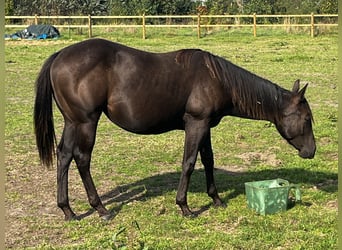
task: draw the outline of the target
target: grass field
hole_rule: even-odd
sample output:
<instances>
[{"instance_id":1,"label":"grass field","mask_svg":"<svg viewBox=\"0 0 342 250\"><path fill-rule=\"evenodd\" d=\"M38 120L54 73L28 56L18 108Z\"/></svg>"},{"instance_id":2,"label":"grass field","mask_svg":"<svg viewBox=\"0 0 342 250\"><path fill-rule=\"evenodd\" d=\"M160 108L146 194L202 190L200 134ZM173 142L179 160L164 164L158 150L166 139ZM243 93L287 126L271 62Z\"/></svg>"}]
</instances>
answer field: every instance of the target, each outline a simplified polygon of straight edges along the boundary
<instances>
[{"instance_id":1,"label":"grass field","mask_svg":"<svg viewBox=\"0 0 342 250\"><path fill-rule=\"evenodd\" d=\"M185 48L200 48L221 56L288 89L292 88L293 82L298 78L309 85L306 95L313 111L315 121L314 128L317 144L317 153L313 160L303 160L280 136L273 125L263 121L256 121L227 117L211 132L216 165L215 176L219 193L229 207L216 209L211 206L211 200L206 194L204 171L199 161L192 177L188 198L190 208L199 213L197 218L184 218L175 204L175 199L181 167L184 133L177 131L155 136L139 136L123 131L102 117L99 125L92 163L92 173L99 192L107 208L116 211L116 216L110 221L104 222L90 209L83 186L75 166L71 167L69 179L70 201L75 212L84 216L82 221L64 222L62 212L56 207L56 169L48 170L40 165L35 145L32 120L34 96L34 82L44 60L55 51L83 39L75 35L71 39L67 36L51 41L9 41L5 42L6 88L5 116L6 216L6 249L183 249L337 249L337 101L337 34L324 35L313 38L306 34L289 34L268 30L263 31L256 39L249 33L234 31L214 31L198 40L192 31L167 30L163 34L151 35L145 40L132 30L118 32L114 31L99 36L144 50L159 52ZM300 185L303 202L285 212L261 217L247 207L244 186L246 181L282 178ZM61 135L62 123L61 116L56 110L55 117L57 139Z\"/></svg>"}]
</instances>

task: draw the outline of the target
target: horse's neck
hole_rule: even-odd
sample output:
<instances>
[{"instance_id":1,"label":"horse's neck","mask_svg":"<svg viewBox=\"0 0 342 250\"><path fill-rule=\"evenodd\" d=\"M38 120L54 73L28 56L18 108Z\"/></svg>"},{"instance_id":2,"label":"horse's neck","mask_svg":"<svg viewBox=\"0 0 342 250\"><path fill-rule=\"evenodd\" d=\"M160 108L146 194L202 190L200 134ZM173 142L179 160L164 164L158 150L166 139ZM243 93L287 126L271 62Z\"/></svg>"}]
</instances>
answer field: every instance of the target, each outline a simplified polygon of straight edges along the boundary
<instances>
[{"instance_id":1,"label":"horse's neck","mask_svg":"<svg viewBox=\"0 0 342 250\"><path fill-rule=\"evenodd\" d=\"M238 116L251 119L258 120L266 120L275 123L279 118L281 111L282 103L288 91L273 83L255 75L251 73L247 72L245 77L241 79L241 84L244 84L244 86L237 90L234 94L238 93L238 96L233 97L234 108L239 113Z\"/></svg>"},{"instance_id":2,"label":"horse's neck","mask_svg":"<svg viewBox=\"0 0 342 250\"><path fill-rule=\"evenodd\" d=\"M222 83L227 94L227 99L232 100L232 105L229 109L231 115L252 119L261 120L267 120L274 123L280 118L282 103L284 98L289 91L284 89L279 86L240 67L224 59L207 53L204 58L207 66L212 74L212 76L219 79Z\"/></svg>"}]
</instances>

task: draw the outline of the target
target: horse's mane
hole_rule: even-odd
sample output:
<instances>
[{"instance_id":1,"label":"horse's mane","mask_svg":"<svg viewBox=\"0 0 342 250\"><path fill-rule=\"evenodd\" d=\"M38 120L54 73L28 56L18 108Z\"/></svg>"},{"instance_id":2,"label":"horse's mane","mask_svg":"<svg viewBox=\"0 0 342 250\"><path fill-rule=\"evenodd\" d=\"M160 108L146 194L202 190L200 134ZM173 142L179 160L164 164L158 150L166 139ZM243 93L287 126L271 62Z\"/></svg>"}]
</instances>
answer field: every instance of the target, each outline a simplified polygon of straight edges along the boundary
<instances>
[{"instance_id":1,"label":"horse's mane","mask_svg":"<svg viewBox=\"0 0 342 250\"><path fill-rule=\"evenodd\" d=\"M280 106L282 102L282 94L285 90L279 86L240 67L223 58L211 54L205 51L204 57L204 61L208 69L210 74L213 78L217 78L223 84L225 89L231 96L233 104L243 114L255 119L260 119L273 120L279 117L281 112L279 112Z\"/></svg>"}]
</instances>

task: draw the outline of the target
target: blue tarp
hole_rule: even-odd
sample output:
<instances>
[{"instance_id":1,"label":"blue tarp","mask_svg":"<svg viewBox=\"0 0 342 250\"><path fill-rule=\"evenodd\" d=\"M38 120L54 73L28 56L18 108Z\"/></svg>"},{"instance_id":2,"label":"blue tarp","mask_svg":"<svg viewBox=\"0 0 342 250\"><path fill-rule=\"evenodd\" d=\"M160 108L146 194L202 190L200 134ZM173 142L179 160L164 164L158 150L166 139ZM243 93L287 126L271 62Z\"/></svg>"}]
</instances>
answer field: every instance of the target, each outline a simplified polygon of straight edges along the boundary
<instances>
[{"instance_id":1,"label":"blue tarp","mask_svg":"<svg viewBox=\"0 0 342 250\"><path fill-rule=\"evenodd\" d=\"M30 25L25 29L21 31L19 31L11 35L5 35L5 38L12 39L42 39L53 38L57 38L61 35L60 34L57 28L51 25Z\"/></svg>"}]
</instances>

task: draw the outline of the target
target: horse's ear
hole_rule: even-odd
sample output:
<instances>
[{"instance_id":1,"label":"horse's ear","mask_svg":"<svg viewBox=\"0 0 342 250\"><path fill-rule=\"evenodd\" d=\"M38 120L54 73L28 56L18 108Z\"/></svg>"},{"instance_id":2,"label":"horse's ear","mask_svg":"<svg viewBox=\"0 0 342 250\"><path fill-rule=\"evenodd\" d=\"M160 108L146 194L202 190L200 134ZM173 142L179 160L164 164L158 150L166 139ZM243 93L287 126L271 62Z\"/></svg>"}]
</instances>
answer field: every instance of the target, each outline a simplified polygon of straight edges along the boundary
<instances>
[{"instance_id":1,"label":"horse's ear","mask_svg":"<svg viewBox=\"0 0 342 250\"><path fill-rule=\"evenodd\" d=\"M293 93L298 93L299 91L300 85L300 81L298 78L294 83L292 90Z\"/></svg>"},{"instance_id":2,"label":"horse's ear","mask_svg":"<svg viewBox=\"0 0 342 250\"><path fill-rule=\"evenodd\" d=\"M307 88L308 84L304 84L306 85L300 90L299 91L300 87L300 81L299 79L294 82L294 85L292 90L294 95L293 94L293 99L294 103L298 103L304 99L305 92Z\"/></svg>"},{"instance_id":3,"label":"horse's ear","mask_svg":"<svg viewBox=\"0 0 342 250\"><path fill-rule=\"evenodd\" d=\"M300 97L301 95L301 98L304 98L304 95L308 85L308 83L306 84L305 85L299 92Z\"/></svg>"}]
</instances>

